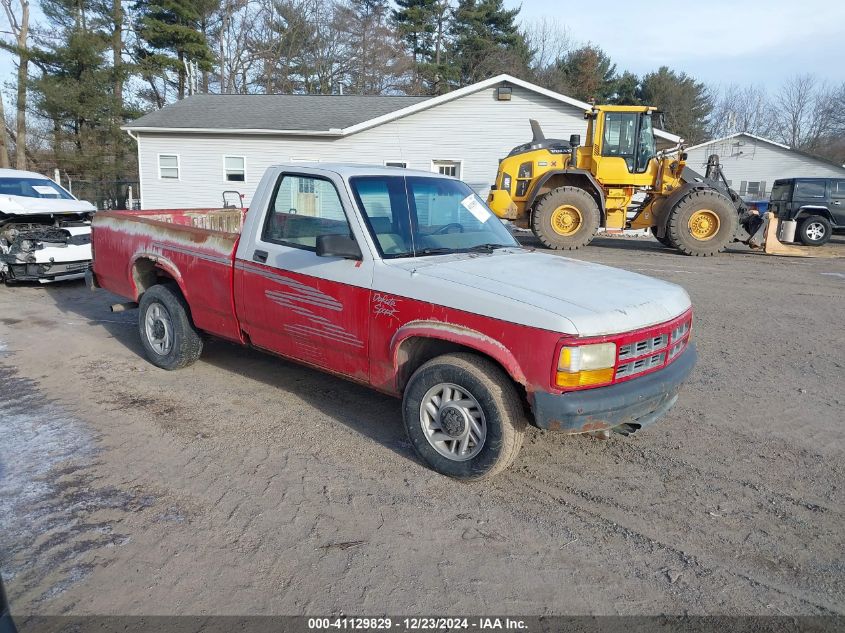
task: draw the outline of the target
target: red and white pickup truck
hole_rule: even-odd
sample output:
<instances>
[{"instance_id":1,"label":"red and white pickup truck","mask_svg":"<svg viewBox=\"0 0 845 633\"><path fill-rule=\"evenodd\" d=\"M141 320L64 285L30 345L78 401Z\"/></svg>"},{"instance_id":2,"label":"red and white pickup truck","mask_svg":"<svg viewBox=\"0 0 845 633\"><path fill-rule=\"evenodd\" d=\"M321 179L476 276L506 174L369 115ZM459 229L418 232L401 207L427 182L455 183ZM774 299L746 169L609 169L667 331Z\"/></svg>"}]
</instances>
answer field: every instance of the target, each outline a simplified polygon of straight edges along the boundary
<instances>
[{"instance_id":1,"label":"red and white pickup truck","mask_svg":"<svg viewBox=\"0 0 845 633\"><path fill-rule=\"evenodd\" d=\"M637 274L522 248L476 194L461 181L436 174L389 168L335 165L271 167L263 176L248 210L98 212L93 221L94 268L89 282L138 303L140 336L151 363L166 369L179 369L199 359L206 334L253 346L403 397L403 417L409 439L421 457L438 472L461 479L477 479L507 468L519 451L526 423L567 433L628 434L660 418L675 404L679 389L695 365L696 351L690 342L692 313L689 297L681 287Z\"/></svg>"}]
</instances>

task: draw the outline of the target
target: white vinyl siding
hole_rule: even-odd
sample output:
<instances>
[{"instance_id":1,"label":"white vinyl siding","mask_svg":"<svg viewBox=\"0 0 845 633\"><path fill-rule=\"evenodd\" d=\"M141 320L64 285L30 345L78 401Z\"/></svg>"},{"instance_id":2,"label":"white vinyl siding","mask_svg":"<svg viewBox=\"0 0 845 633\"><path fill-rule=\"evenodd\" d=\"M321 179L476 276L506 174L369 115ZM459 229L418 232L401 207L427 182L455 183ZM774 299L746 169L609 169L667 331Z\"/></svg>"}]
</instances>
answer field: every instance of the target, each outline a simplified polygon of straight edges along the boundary
<instances>
[{"instance_id":1,"label":"white vinyl siding","mask_svg":"<svg viewBox=\"0 0 845 633\"><path fill-rule=\"evenodd\" d=\"M244 204L248 205L264 171L270 165L297 162L336 162L356 164L382 165L386 162L405 162L408 168L431 172L433 160L463 160L459 176L484 198L495 178L499 160L513 148L532 139L529 118L538 119L547 138L568 138L572 134L585 135L586 126L581 109L519 87L514 87L511 101L496 101L495 86L344 137L315 137L232 134L225 135L139 132L141 138L139 162L144 208L208 207L222 204L222 190L235 188L244 195ZM245 183L220 183L220 154L244 156L250 176ZM159 181L156 172L157 153L181 153L182 175L180 183Z\"/></svg>"},{"instance_id":2,"label":"white vinyl siding","mask_svg":"<svg viewBox=\"0 0 845 633\"><path fill-rule=\"evenodd\" d=\"M834 165L746 135L745 134L689 149L687 166L703 175L708 157L712 154L717 154L726 178L733 183L732 187L742 196L751 199L765 199L769 197L774 181L778 179L796 177L845 177L845 170Z\"/></svg>"},{"instance_id":3,"label":"white vinyl siding","mask_svg":"<svg viewBox=\"0 0 845 633\"><path fill-rule=\"evenodd\" d=\"M167 179L180 180L180 160L178 154L158 154L158 171L160 179Z\"/></svg>"},{"instance_id":4,"label":"white vinyl siding","mask_svg":"<svg viewBox=\"0 0 845 633\"><path fill-rule=\"evenodd\" d=\"M246 158L243 156L224 156L224 178L226 182L246 182Z\"/></svg>"}]
</instances>

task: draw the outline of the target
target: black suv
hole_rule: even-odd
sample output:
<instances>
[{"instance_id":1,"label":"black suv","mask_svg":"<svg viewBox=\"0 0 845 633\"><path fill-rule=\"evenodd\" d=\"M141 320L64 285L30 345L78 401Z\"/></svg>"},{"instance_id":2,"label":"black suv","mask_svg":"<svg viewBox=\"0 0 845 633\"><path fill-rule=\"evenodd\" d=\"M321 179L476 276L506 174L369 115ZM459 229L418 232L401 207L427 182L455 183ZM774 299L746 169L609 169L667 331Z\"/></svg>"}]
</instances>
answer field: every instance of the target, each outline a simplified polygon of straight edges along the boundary
<instances>
[{"instance_id":1,"label":"black suv","mask_svg":"<svg viewBox=\"0 0 845 633\"><path fill-rule=\"evenodd\" d=\"M796 220L798 224L795 238L807 245L822 245L830 239L834 230L845 229L845 178L792 178L776 180L772 188L770 210L774 212L780 220Z\"/></svg>"}]
</instances>

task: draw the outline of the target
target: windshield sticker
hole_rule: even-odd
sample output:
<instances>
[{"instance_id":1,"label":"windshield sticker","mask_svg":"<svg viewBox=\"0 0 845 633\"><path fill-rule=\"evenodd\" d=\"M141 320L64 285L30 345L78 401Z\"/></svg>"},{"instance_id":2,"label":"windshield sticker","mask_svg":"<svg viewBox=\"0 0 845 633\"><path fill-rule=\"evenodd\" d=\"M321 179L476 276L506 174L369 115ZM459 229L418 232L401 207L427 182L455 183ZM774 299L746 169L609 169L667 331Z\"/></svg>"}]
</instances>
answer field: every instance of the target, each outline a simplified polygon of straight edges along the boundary
<instances>
[{"instance_id":1,"label":"windshield sticker","mask_svg":"<svg viewBox=\"0 0 845 633\"><path fill-rule=\"evenodd\" d=\"M36 192L40 194L51 195L57 195L58 192L52 187L48 186L40 185L32 185L32 189L36 191Z\"/></svg>"},{"instance_id":2,"label":"windshield sticker","mask_svg":"<svg viewBox=\"0 0 845 633\"><path fill-rule=\"evenodd\" d=\"M483 223L484 223L490 218L491 214L485 206L480 202L475 194L471 194L461 201L461 205L465 208L478 220Z\"/></svg>"}]
</instances>

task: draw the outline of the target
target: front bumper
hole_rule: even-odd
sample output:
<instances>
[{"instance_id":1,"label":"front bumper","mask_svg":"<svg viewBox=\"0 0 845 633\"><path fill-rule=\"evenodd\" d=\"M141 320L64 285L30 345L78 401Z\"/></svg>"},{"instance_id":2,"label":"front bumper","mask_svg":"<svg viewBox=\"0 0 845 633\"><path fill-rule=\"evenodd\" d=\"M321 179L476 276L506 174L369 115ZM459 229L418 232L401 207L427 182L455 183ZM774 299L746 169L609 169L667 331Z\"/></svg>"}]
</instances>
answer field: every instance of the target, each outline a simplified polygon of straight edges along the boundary
<instances>
[{"instance_id":1,"label":"front bumper","mask_svg":"<svg viewBox=\"0 0 845 633\"><path fill-rule=\"evenodd\" d=\"M7 276L9 280L20 281L38 281L42 283L83 278L91 266L91 260L82 260L84 261L36 263L12 263L8 264Z\"/></svg>"},{"instance_id":2,"label":"front bumper","mask_svg":"<svg viewBox=\"0 0 845 633\"><path fill-rule=\"evenodd\" d=\"M621 427L627 432L632 431L655 422L669 411L677 400L680 388L691 372L697 359L697 354L694 344L690 343L685 351L672 363L656 372L618 384L586 390L557 394L538 392L534 394L533 407L535 423L539 428L573 434L583 433Z\"/></svg>"}]
</instances>

